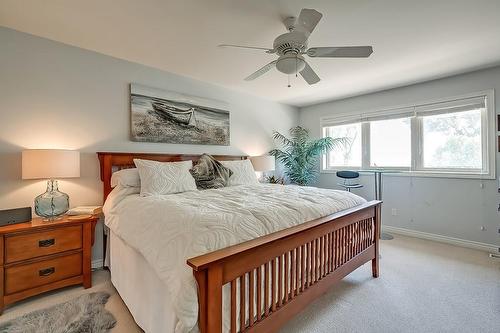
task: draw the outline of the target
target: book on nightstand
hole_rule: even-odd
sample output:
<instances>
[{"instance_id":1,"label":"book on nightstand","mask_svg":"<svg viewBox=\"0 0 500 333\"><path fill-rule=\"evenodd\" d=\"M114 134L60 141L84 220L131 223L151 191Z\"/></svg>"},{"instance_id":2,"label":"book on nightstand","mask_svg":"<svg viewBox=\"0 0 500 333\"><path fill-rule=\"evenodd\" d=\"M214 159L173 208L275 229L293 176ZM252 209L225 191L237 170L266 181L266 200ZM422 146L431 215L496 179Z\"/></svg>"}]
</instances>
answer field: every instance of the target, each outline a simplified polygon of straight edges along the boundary
<instances>
[{"instance_id":1,"label":"book on nightstand","mask_svg":"<svg viewBox=\"0 0 500 333\"><path fill-rule=\"evenodd\" d=\"M72 208L65 214L72 216L73 215L97 215L102 213L102 206L80 206Z\"/></svg>"}]
</instances>

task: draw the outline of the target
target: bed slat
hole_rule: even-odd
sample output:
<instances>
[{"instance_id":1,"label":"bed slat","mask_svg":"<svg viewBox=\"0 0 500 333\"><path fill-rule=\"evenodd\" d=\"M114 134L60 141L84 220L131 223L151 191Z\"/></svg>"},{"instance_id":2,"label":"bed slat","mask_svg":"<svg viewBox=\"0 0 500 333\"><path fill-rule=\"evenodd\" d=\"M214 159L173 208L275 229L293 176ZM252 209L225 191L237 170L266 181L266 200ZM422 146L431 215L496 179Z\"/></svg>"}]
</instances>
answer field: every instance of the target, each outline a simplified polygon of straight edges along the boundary
<instances>
[{"instance_id":1,"label":"bed slat","mask_svg":"<svg viewBox=\"0 0 500 333\"><path fill-rule=\"evenodd\" d=\"M257 302L256 306L257 316L256 321L260 321L262 317L262 310L261 312L262 306L262 266L259 266L256 271L257 275Z\"/></svg>"},{"instance_id":2,"label":"bed slat","mask_svg":"<svg viewBox=\"0 0 500 333\"><path fill-rule=\"evenodd\" d=\"M246 293L246 273L240 277L240 328L240 332L244 330L246 326L245 324L246 322L246 303L245 299Z\"/></svg>"},{"instance_id":3,"label":"bed slat","mask_svg":"<svg viewBox=\"0 0 500 333\"><path fill-rule=\"evenodd\" d=\"M231 330L232 333L236 333L237 332L236 325L236 315L237 311L236 296L236 286L237 282L238 281L235 280L231 281Z\"/></svg>"},{"instance_id":4,"label":"bed slat","mask_svg":"<svg viewBox=\"0 0 500 333\"><path fill-rule=\"evenodd\" d=\"M251 270L249 274L249 299L248 303L249 307L249 324L251 327L254 323L255 318L254 311L254 305L255 307L254 298L254 281L255 271Z\"/></svg>"},{"instance_id":5,"label":"bed slat","mask_svg":"<svg viewBox=\"0 0 500 333\"><path fill-rule=\"evenodd\" d=\"M265 316L266 318L269 314L270 302L270 292L269 273L269 263L265 263L265 277L264 281L265 297Z\"/></svg>"}]
</instances>

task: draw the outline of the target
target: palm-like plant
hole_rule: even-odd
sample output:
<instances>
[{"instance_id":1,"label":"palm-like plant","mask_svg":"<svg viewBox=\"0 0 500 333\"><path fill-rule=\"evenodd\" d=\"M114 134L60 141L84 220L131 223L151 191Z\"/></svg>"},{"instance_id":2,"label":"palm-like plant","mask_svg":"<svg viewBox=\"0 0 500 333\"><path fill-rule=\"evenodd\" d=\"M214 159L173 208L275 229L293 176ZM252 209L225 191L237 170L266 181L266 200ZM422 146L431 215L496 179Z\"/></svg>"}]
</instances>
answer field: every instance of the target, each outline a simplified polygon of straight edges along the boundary
<instances>
[{"instance_id":1,"label":"palm-like plant","mask_svg":"<svg viewBox=\"0 0 500 333\"><path fill-rule=\"evenodd\" d=\"M308 130L299 126L290 129L290 138L276 131L273 132L273 139L282 145L282 149L272 149L269 154L275 156L278 161L282 163L285 169L285 175L292 183L304 186L309 184L316 179L318 173L317 166L318 157L322 154L334 149L344 146L346 142L347 138L335 138L327 137L319 139L310 139Z\"/></svg>"}]
</instances>

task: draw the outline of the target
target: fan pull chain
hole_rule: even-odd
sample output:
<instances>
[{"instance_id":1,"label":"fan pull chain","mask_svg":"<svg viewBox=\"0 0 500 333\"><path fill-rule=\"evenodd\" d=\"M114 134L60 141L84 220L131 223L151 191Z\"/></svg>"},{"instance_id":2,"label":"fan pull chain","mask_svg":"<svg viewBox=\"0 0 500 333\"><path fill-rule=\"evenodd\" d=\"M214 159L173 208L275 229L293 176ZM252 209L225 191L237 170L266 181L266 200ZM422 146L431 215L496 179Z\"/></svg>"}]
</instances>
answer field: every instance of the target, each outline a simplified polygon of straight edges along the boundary
<instances>
[{"instance_id":1,"label":"fan pull chain","mask_svg":"<svg viewBox=\"0 0 500 333\"><path fill-rule=\"evenodd\" d=\"M298 75L298 60L297 55L295 56L296 60L296 65L295 63L296 67L296 71L295 76L297 79Z\"/></svg>"},{"instance_id":2,"label":"fan pull chain","mask_svg":"<svg viewBox=\"0 0 500 333\"><path fill-rule=\"evenodd\" d=\"M288 80L288 84L287 87L290 88L291 87L290 80L290 75L287 75Z\"/></svg>"}]
</instances>

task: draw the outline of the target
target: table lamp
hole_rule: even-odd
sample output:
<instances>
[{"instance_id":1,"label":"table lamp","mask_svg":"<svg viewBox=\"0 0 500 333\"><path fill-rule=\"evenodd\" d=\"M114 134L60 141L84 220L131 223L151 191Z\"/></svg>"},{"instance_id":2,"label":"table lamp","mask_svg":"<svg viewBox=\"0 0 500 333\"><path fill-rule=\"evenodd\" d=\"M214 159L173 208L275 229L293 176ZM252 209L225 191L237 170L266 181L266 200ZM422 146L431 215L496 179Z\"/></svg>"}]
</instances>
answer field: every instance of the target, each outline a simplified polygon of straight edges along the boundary
<instances>
[{"instance_id":1,"label":"table lamp","mask_svg":"<svg viewBox=\"0 0 500 333\"><path fill-rule=\"evenodd\" d=\"M265 175L264 173L268 171L272 171L275 170L275 158L274 156L266 155L261 155L263 156L258 156L250 157L253 166L255 171L263 172L263 179Z\"/></svg>"},{"instance_id":2,"label":"table lamp","mask_svg":"<svg viewBox=\"0 0 500 333\"><path fill-rule=\"evenodd\" d=\"M80 177L80 156L79 151L50 149L34 149L32 150L24 150L22 153L22 179L48 179L46 192L41 194L35 198L35 211L37 215L43 217L47 220L54 220L68 211L69 207L69 196L65 193L59 191L57 179L62 178L71 178Z\"/></svg>"}]
</instances>

